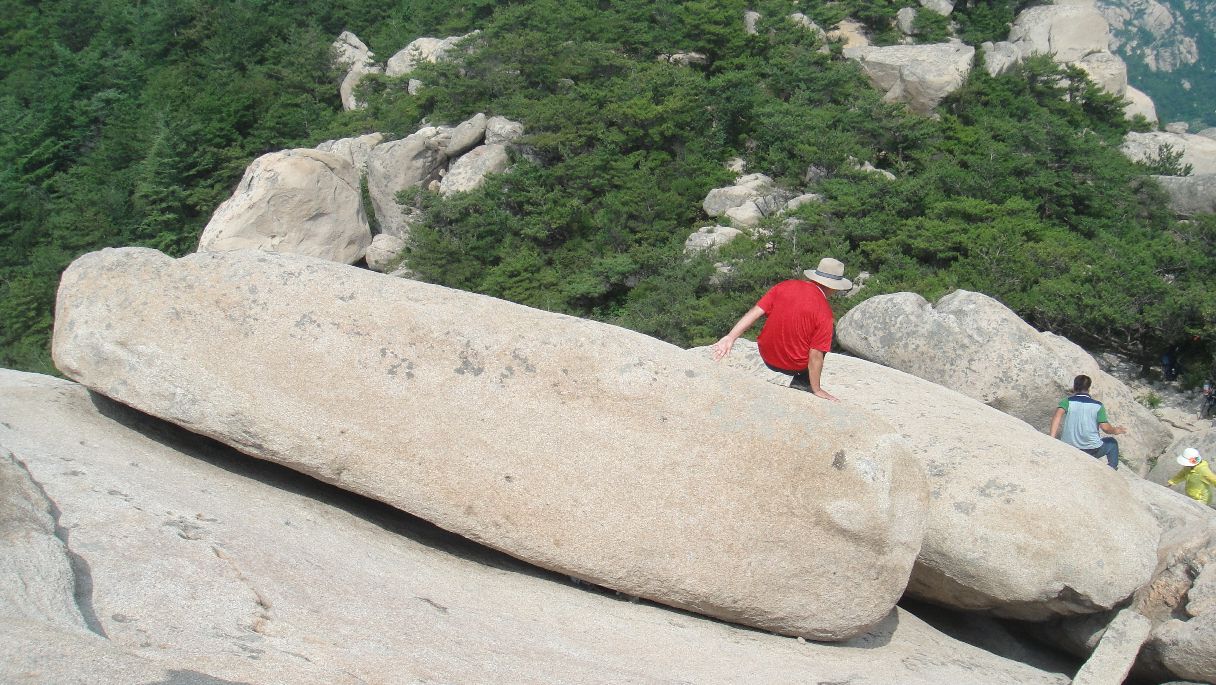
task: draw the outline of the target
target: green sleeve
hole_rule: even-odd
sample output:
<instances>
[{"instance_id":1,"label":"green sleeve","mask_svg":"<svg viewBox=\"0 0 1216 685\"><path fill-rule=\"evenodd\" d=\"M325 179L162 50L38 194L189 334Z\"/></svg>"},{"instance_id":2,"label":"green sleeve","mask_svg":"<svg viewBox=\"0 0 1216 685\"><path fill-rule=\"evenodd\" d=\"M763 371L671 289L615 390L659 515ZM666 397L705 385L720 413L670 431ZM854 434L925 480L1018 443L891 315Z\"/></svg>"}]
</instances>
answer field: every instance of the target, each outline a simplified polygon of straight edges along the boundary
<instances>
[{"instance_id":1,"label":"green sleeve","mask_svg":"<svg viewBox=\"0 0 1216 685\"><path fill-rule=\"evenodd\" d=\"M1104 423L1109 423L1109 420L1107 416L1105 407L1103 404L1100 408L1097 414L1097 421L1099 424Z\"/></svg>"},{"instance_id":2,"label":"green sleeve","mask_svg":"<svg viewBox=\"0 0 1216 685\"><path fill-rule=\"evenodd\" d=\"M1069 407L1069 402L1067 398L1065 398L1059 403L1058 407L1067 411Z\"/></svg>"}]
</instances>

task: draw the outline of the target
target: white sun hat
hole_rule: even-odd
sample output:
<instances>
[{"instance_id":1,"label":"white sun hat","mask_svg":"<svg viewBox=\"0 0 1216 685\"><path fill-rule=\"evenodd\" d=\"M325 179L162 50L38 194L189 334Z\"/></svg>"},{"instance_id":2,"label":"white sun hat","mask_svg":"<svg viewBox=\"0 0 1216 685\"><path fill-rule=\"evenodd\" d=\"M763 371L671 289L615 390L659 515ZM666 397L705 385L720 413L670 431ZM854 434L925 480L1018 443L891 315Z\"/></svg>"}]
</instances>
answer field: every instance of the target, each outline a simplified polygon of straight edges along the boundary
<instances>
[{"instance_id":1,"label":"white sun hat","mask_svg":"<svg viewBox=\"0 0 1216 685\"><path fill-rule=\"evenodd\" d=\"M1196 466L1201 460L1201 456L1197 449L1193 448L1186 448L1181 455L1176 458L1179 465L1186 466Z\"/></svg>"}]
</instances>

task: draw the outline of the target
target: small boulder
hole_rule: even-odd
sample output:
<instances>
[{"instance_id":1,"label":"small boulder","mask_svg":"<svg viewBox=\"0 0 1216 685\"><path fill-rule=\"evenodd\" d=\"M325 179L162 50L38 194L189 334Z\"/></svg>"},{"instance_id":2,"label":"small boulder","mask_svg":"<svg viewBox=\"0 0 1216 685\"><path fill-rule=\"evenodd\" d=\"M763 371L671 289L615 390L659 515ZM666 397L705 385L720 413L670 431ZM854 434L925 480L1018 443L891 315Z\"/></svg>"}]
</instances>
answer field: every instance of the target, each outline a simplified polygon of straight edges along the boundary
<instances>
[{"instance_id":1,"label":"small boulder","mask_svg":"<svg viewBox=\"0 0 1216 685\"><path fill-rule=\"evenodd\" d=\"M366 105L355 98L354 91L365 75L382 72L381 68L374 64L374 55L356 35L345 30L332 45L335 55L335 63L346 68L346 73L340 85L340 96L344 111L361 109Z\"/></svg>"},{"instance_id":2,"label":"small boulder","mask_svg":"<svg viewBox=\"0 0 1216 685\"><path fill-rule=\"evenodd\" d=\"M749 10L744 12L743 20L745 33L748 35L757 35L757 25L762 17L759 13L751 10Z\"/></svg>"},{"instance_id":3,"label":"small boulder","mask_svg":"<svg viewBox=\"0 0 1216 685\"><path fill-rule=\"evenodd\" d=\"M710 190L702 204L703 210L711 217L723 216L727 210L746 204L771 193L775 187L771 179L763 174L752 174L738 178L735 185Z\"/></svg>"},{"instance_id":4,"label":"small boulder","mask_svg":"<svg viewBox=\"0 0 1216 685\"><path fill-rule=\"evenodd\" d=\"M715 225L702 227L688 237L684 245L684 253L689 254L715 250L729 243L744 233L738 229L728 226Z\"/></svg>"},{"instance_id":5,"label":"small boulder","mask_svg":"<svg viewBox=\"0 0 1216 685\"><path fill-rule=\"evenodd\" d=\"M1128 85L1127 66L1121 58L1109 52L1099 52L1087 55L1079 60L1075 64L1085 71L1089 78L1105 91L1109 93L1121 96L1125 95Z\"/></svg>"},{"instance_id":6,"label":"small boulder","mask_svg":"<svg viewBox=\"0 0 1216 685\"><path fill-rule=\"evenodd\" d=\"M920 5L926 9L933 11L943 16L949 16L952 12L955 4L949 0L919 0Z\"/></svg>"},{"instance_id":7,"label":"small boulder","mask_svg":"<svg viewBox=\"0 0 1216 685\"><path fill-rule=\"evenodd\" d=\"M1216 214L1216 172L1206 174L1195 174L1183 177L1158 175L1152 176L1164 189L1169 197L1169 206L1174 213L1183 217L1191 217L1202 214Z\"/></svg>"},{"instance_id":8,"label":"small boulder","mask_svg":"<svg viewBox=\"0 0 1216 685\"><path fill-rule=\"evenodd\" d=\"M369 269L377 272L384 273L388 271L400 257L406 246L405 241L399 237L383 233L375 235L366 252L365 260Z\"/></svg>"},{"instance_id":9,"label":"small boulder","mask_svg":"<svg viewBox=\"0 0 1216 685\"><path fill-rule=\"evenodd\" d=\"M985 42L980 45L983 53L985 69L989 75L996 77L1005 73L1015 66L1021 63L1022 59L1021 53L1015 45L1007 41L994 42Z\"/></svg>"},{"instance_id":10,"label":"small boulder","mask_svg":"<svg viewBox=\"0 0 1216 685\"><path fill-rule=\"evenodd\" d=\"M336 155L311 149L293 149L262 155L249 166L231 197L218 207L200 237L198 251L205 252L251 249L300 254L351 265L362 258L372 236L364 209L358 172L350 162Z\"/></svg>"},{"instance_id":11,"label":"small boulder","mask_svg":"<svg viewBox=\"0 0 1216 685\"><path fill-rule=\"evenodd\" d=\"M386 63L385 74L391 77L400 77L410 73L421 63L436 63L444 60L464 40L479 33L475 31L468 34L444 38L422 37L414 40L404 48L393 55Z\"/></svg>"},{"instance_id":12,"label":"small boulder","mask_svg":"<svg viewBox=\"0 0 1216 685\"><path fill-rule=\"evenodd\" d=\"M511 162L505 144L488 144L477 147L456 159L449 167L440 184L439 192L444 195L473 190L481 185L487 175L506 172Z\"/></svg>"},{"instance_id":13,"label":"small boulder","mask_svg":"<svg viewBox=\"0 0 1216 685\"><path fill-rule=\"evenodd\" d=\"M501 116L494 116L487 119L484 143L488 145L498 144L507 145L515 144L524 134L524 127L522 123L514 121Z\"/></svg>"},{"instance_id":14,"label":"small boulder","mask_svg":"<svg viewBox=\"0 0 1216 685\"><path fill-rule=\"evenodd\" d=\"M910 7L903 7L896 14L896 25L900 32L907 36L911 36L914 32L917 13L915 9Z\"/></svg>"},{"instance_id":15,"label":"small boulder","mask_svg":"<svg viewBox=\"0 0 1216 685\"><path fill-rule=\"evenodd\" d=\"M1129 85L1125 90L1124 97L1128 102L1124 110L1126 118L1131 119L1138 115L1143 115L1149 123L1157 123L1158 119L1156 112L1155 105L1151 97L1139 90Z\"/></svg>"},{"instance_id":16,"label":"small boulder","mask_svg":"<svg viewBox=\"0 0 1216 685\"><path fill-rule=\"evenodd\" d=\"M462 155L482 143L485 139L488 119L484 113L478 113L469 119L456 126L452 131L448 142L445 148L445 154L452 158Z\"/></svg>"}]
</instances>

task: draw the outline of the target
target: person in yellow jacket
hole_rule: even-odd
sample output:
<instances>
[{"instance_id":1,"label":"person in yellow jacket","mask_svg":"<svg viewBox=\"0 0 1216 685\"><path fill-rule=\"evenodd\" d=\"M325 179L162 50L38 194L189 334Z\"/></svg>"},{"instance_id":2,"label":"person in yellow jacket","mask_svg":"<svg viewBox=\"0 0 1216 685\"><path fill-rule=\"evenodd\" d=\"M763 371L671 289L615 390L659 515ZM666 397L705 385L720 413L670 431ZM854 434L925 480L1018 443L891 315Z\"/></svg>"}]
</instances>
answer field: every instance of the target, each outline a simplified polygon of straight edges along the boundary
<instances>
[{"instance_id":1,"label":"person in yellow jacket","mask_svg":"<svg viewBox=\"0 0 1216 685\"><path fill-rule=\"evenodd\" d=\"M1181 481L1185 480L1185 492L1189 497L1206 505L1211 502L1211 494L1209 484L1216 485L1216 476L1210 468L1207 462L1202 459L1197 449L1193 448L1186 448L1181 456L1177 457L1177 461L1183 468L1167 482L1170 487Z\"/></svg>"}]
</instances>

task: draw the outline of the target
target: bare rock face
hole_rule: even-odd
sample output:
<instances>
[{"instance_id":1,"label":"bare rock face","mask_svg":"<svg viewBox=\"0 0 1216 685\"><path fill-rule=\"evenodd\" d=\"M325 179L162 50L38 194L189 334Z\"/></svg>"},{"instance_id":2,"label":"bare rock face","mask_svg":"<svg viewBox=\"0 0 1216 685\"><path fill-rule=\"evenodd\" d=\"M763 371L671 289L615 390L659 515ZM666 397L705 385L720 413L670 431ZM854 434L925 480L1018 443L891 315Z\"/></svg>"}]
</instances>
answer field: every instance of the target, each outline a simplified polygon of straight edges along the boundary
<instances>
[{"instance_id":1,"label":"bare rock face","mask_svg":"<svg viewBox=\"0 0 1216 685\"><path fill-rule=\"evenodd\" d=\"M1021 63L1022 58L1020 50L1013 44L1007 41L994 42L985 42L980 46L984 56L985 69L991 76L996 77L1006 72L1014 66Z\"/></svg>"},{"instance_id":2,"label":"bare rock face","mask_svg":"<svg viewBox=\"0 0 1216 685\"><path fill-rule=\"evenodd\" d=\"M1216 173L1216 141L1208 137L1196 134L1155 131L1151 132L1128 132L1120 149L1132 161L1143 161L1156 158L1162 146L1169 146L1176 152L1182 152L1181 163L1192 165L1192 174L1199 175Z\"/></svg>"},{"instance_id":3,"label":"bare rock face","mask_svg":"<svg viewBox=\"0 0 1216 685\"><path fill-rule=\"evenodd\" d=\"M950 16L954 7L954 3L949 0L919 0L919 4L926 9L933 11L944 16Z\"/></svg>"},{"instance_id":4,"label":"bare rock face","mask_svg":"<svg viewBox=\"0 0 1216 685\"><path fill-rule=\"evenodd\" d=\"M231 197L219 206L201 235L198 250L204 252L251 249L299 254L350 264L362 258L372 236L362 204L359 175L352 163L334 154L308 149L293 149L262 155L250 165Z\"/></svg>"},{"instance_id":5,"label":"bare rock face","mask_svg":"<svg viewBox=\"0 0 1216 685\"><path fill-rule=\"evenodd\" d=\"M365 104L358 101L354 94L355 89L364 76L383 71L374 62L374 55L356 35L346 30L335 40L332 46L337 64L346 68L346 73L340 85L340 95L345 112L363 108Z\"/></svg>"},{"instance_id":6,"label":"bare rock face","mask_svg":"<svg viewBox=\"0 0 1216 685\"><path fill-rule=\"evenodd\" d=\"M1162 185L1169 197L1169 206L1178 216L1189 217L1201 214L1216 214L1216 173L1206 173L1181 177L1175 176L1153 176L1152 178Z\"/></svg>"},{"instance_id":7,"label":"bare rock face","mask_svg":"<svg viewBox=\"0 0 1216 685\"><path fill-rule=\"evenodd\" d=\"M1119 605L1150 578L1156 559L1157 525L1145 507L1134 499L1120 473L1008 416L959 393L902 372L852 357L830 355L825 363L823 384L847 410L882 415L907 439L929 478L931 496L927 531L908 589L909 595L945 606L1034 621L1060 616L1098 612ZM788 377L766 369L752 342L741 339L723 363L775 384L788 385ZM711 359L708 348L696 348L688 354ZM787 394L807 394L782 387Z\"/></svg>"},{"instance_id":8,"label":"bare rock face","mask_svg":"<svg viewBox=\"0 0 1216 685\"><path fill-rule=\"evenodd\" d=\"M457 157L480 145L485 139L488 119L485 114L479 113L461 123L454 128L445 149L445 153L450 157Z\"/></svg>"},{"instance_id":9,"label":"bare rock face","mask_svg":"<svg viewBox=\"0 0 1216 685\"><path fill-rule=\"evenodd\" d=\"M1036 54L1051 54L1056 61L1063 63L1076 62L1093 53L1107 52L1110 40L1109 25L1100 12L1091 4L1060 4L1036 6L1023 10L1016 18L1009 34L1009 41L1018 47L1024 58Z\"/></svg>"},{"instance_id":10,"label":"bare rock face","mask_svg":"<svg viewBox=\"0 0 1216 685\"><path fill-rule=\"evenodd\" d=\"M1125 108L1125 116L1129 119L1133 118L1137 115L1143 115L1148 122L1153 123L1158 123L1158 118L1156 113L1155 104L1151 97L1139 90L1129 85L1124 92L1124 97L1128 100L1128 104Z\"/></svg>"},{"instance_id":11,"label":"bare rock face","mask_svg":"<svg viewBox=\"0 0 1216 685\"><path fill-rule=\"evenodd\" d=\"M464 154L452 162L441 182L439 192L444 195L473 190L483 183L487 175L505 172L511 164L506 145L498 144L480 145Z\"/></svg>"},{"instance_id":12,"label":"bare rock face","mask_svg":"<svg viewBox=\"0 0 1216 685\"><path fill-rule=\"evenodd\" d=\"M950 638L899 608L871 631L841 645L804 643L574 586L570 582L441 531L414 518L176 430L61 379L0 369L0 511L32 511L33 516L5 517L0 583L21 593L0 595L0 682L93 685L100 683L289 683L303 685L422 682L615 684L628 682L759 682L780 685L846 681L859 685L967 683L971 685L1068 685L1067 676L1017 663ZM16 616L11 610L53 594L53 615ZM55 557L44 556L39 541L59 542L52 532L57 517L65 539Z\"/></svg>"},{"instance_id":13,"label":"bare rock face","mask_svg":"<svg viewBox=\"0 0 1216 685\"><path fill-rule=\"evenodd\" d=\"M944 297L934 307L914 292L873 297L852 309L838 324L837 333L842 347L859 356L957 390L988 405L1025 421L1038 430L1046 432L1059 401L1070 394L1074 376L1088 374L1093 381L1092 396L1106 404L1112 424L1126 426L1129 432L1118 437L1122 458L1139 474L1147 473L1149 460L1157 456L1172 440L1169 431L1144 407L1120 381L1100 370L1095 360L1076 345L1059 336L1038 332L1000 302L982 294L958 290Z\"/></svg>"},{"instance_id":14,"label":"bare rock face","mask_svg":"<svg viewBox=\"0 0 1216 685\"><path fill-rule=\"evenodd\" d=\"M729 226L714 225L702 227L689 236L684 245L684 253L689 254L715 250L731 242L744 233L740 230Z\"/></svg>"},{"instance_id":15,"label":"bare rock face","mask_svg":"<svg viewBox=\"0 0 1216 685\"><path fill-rule=\"evenodd\" d=\"M66 270L59 291L53 353L58 368L104 395L245 451L414 514L460 535L551 570L669 605L777 632L838 641L864 632L887 616L904 590L923 535L927 492L923 474L901 439L878 415L830 406L687 356L685 351L632 331L308 258L253 252L197 254L176 261L152 250L129 248L92 252Z\"/></svg>"},{"instance_id":16,"label":"bare rock face","mask_svg":"<svg viewBox=\"0 0 1216 685\"><path fill-rule=\"evenodd\" d=\"M723 216L727 210L752 202L772 193L776 188L771 179L763 174L750 174L739 178L735 185L711 190L703 201L703 210L711 217Z\"/></svg>"},{"instance_id":17,"label":"bare rock face","mask_svg":"<svg viewBox=\"0 0 1216 685\"><path fill-rule=\"evenodd\" d=\"M410 220L397 202L397 193L407 188L425 185L438 177L448 160L445 150L451 135L451 129L435 127L426 127L403 139L380 144L373 149L368 159L367 176L368 190L377 217L380 222L382 232L404 239L408 239Z\"/></svg>"},{"instance_id":18,"label":"bare rock face","mask_svg":"<svg viewBox=\"0 0 1216 685\"><path fill-rule=\"evenodd\" d=\"M962 86L971 70L975 49L960 42L924 45L902 45L882 47L865 47L852 52L850 56L858 61L869 79L877 88L885 92L884 100L891 102L905 102L913 111L923 114L930 113L942 99Z\"/></svg>"},{"instance_id":19,"label":"bare rock face","mask_svg":"<svg viewBox=\"0 0 1216 685\"><path fill-rule=\"evenodd\" d=\"M499 144L510 145L516 143L523 135L525 130L523 124L500 116L489 117L486 123L484 144Z\"/></svg>"},{"instance_id":20,"label":"bare rock face","mask_svg":"<svg viewBox=\"0 0 1216 685\"><path fill-rule=\"evenodd\" d=\"M1119 612L1105 630L1099 643L1092 656L1073 679L1072 685L1106 685L1114 683L1123 683L1151 629L1151 622L1143 616L1130 609L1125 609Z\"/></svg>"},{"instance_id":21,"label":"bare rock face","mask_svg":"<svg viewBox=\"0 0 1216 685\"><path fill-rule=\"evenodd\" d=\"M837 24L827 35L828 39L842 42L842 53L847 57L852 57L856 50L870 46L870 41L866 35L862 24L852 19L846 19Z\"/></svg>"},{"instance_id":22,"label":"bare rock face","mask_svg":"<svg viewBox=\"0 0 1216 685\"><path fill-rule=\"evenodd\" d=\"M1076 62L1077 66L1081 67L1092 81L1109 93L1124 95L1128 87L1127 66L1121 58L1109 52L1099 52L1087 55Z\"/></svg>"},{"instance_id":23,"label":"bare rock face","mask_svg":"<svg viewBox=\"0 0 1216 685\"><path fill-rule=\"evenodd\" d=\"M468 34L444 38L422 37L415 40L389 58L386 64L386 75L392 77L399 77L409 74L420 64L425 62L434 63L444 60L457 46L463 40L480 32L475 31Z\"/></svg>"},{"instance_id":24,"label":"bare rock face","mask_svg":"<svg viewBox=\"0 0 1216 685\"><path fill-rule=\"evenodd\" d=\"M383 141L384 135L380 133L371 133L360 136L335 140L324 141L316 146L317 150L334 154L349 162L361 173L366 171L367 161L372 149Z\"/></svg>"}]
</instances>

